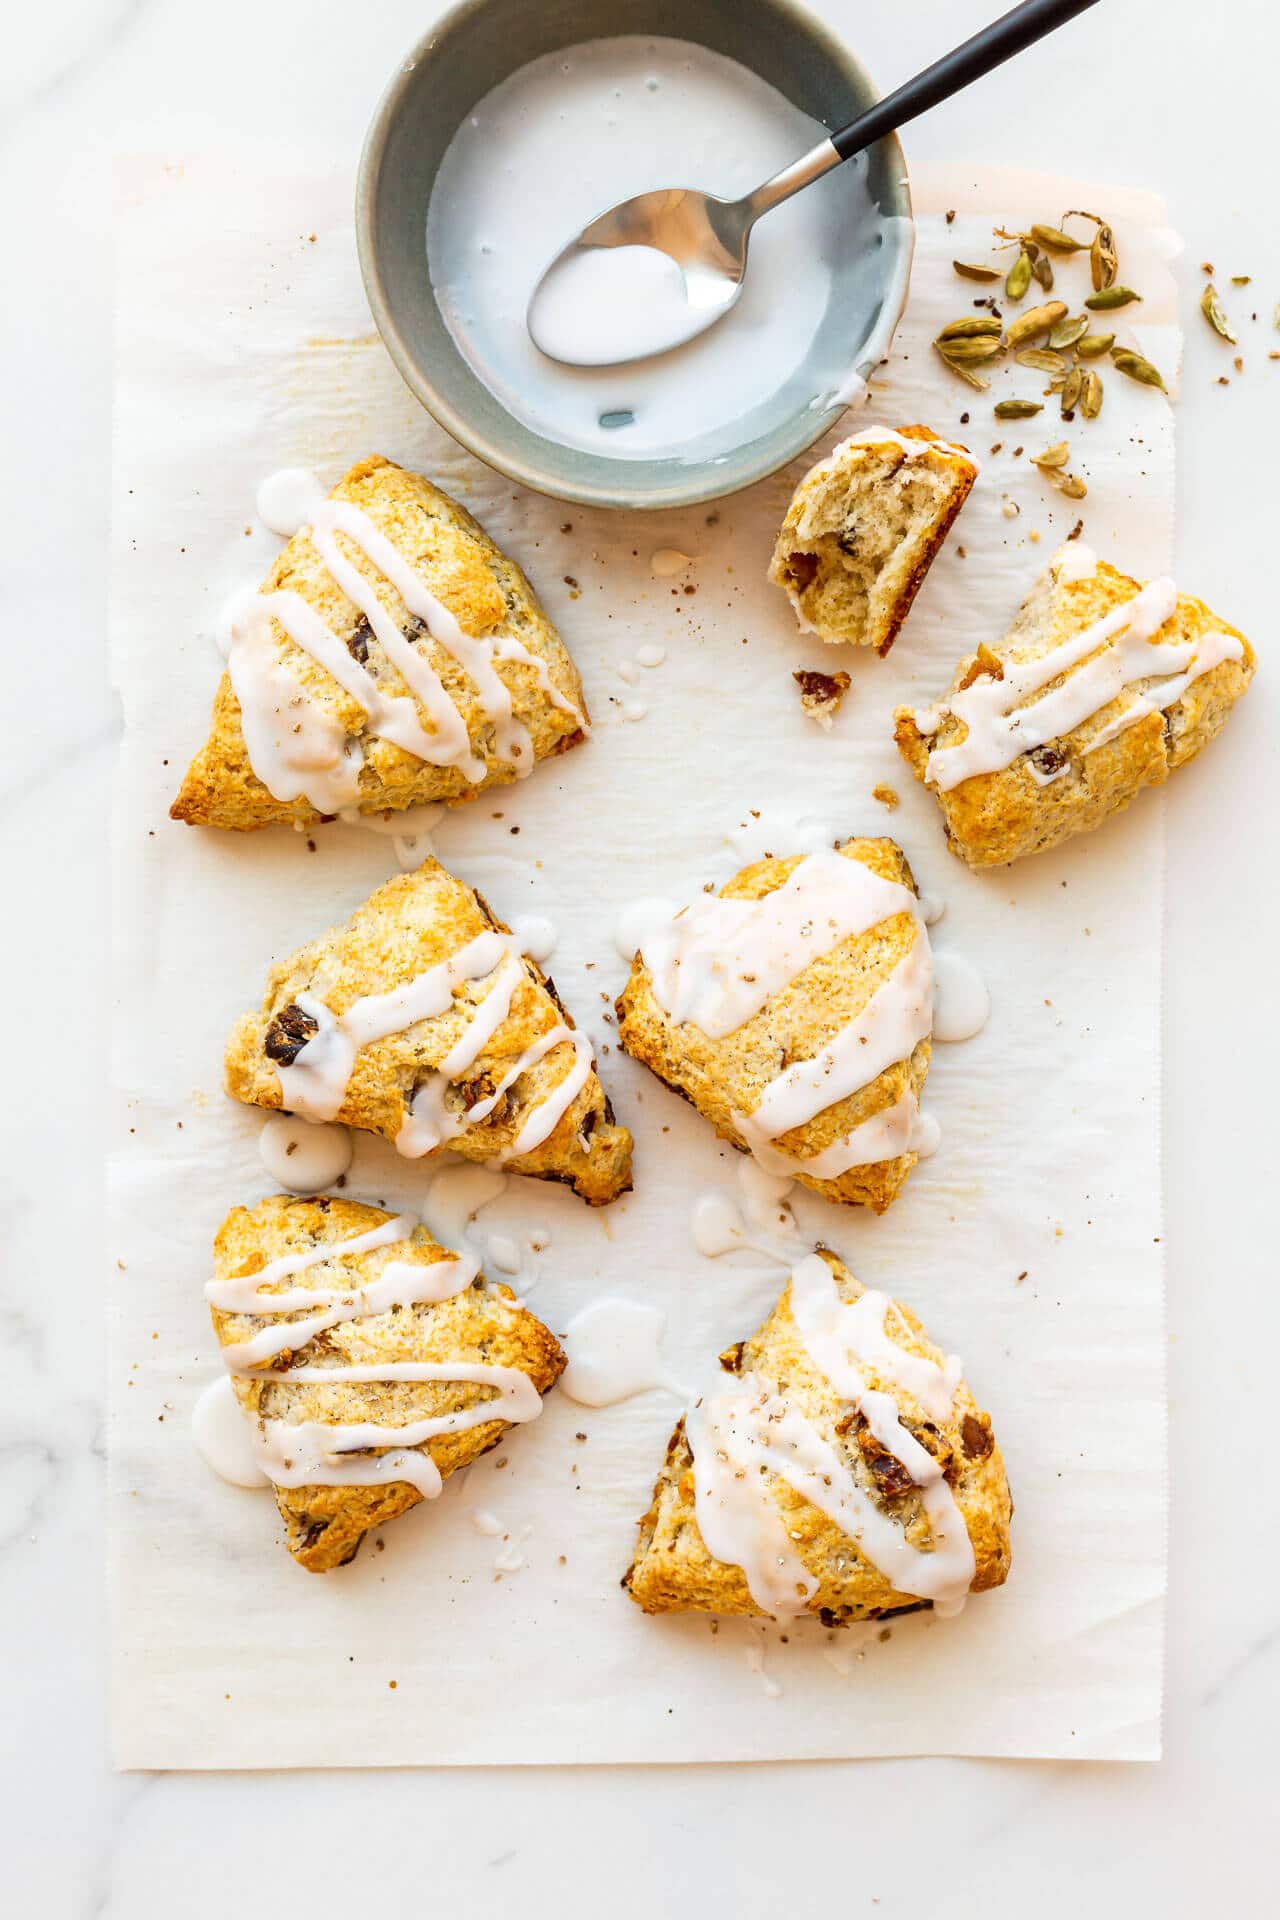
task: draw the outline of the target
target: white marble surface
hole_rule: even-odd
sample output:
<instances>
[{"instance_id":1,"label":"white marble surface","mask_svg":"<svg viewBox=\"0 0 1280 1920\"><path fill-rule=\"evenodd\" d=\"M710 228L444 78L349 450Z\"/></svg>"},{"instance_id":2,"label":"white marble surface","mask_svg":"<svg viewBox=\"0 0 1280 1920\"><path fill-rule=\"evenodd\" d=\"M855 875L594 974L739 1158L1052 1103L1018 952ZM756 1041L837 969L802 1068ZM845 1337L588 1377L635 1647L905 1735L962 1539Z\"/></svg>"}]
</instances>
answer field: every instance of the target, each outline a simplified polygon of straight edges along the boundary
<instances>
[{"instance_id":1,"label":"white marble surface","mask_svg":"<svg viewBox=\"0 0 1280 1920\"><path fill-rule=\"evenodd\" d=\"M1141 1903L1171 1913L1260 1911L1280 1673L1276 1535L1269 1511L1277 1302L1268 1236L1277 1044L1269 1003L1280 908L1274 877L1274 593L1270 590L1276 490L1268 436L1280 422L1280 362L1266 362L1279 287L1273 86L1280 27L1263 6L1106 0L1055 50L1044 49L909 134L908 158L1011 162L1159 186L1187 240L1180 573L1256 637L1264 661L1258 685L1223 746L1164 796L1170 827L1167 1124L1173 1485L1166 1760L1148 1768L931 1761L699 1770L110 1777L102 1713L100 1144L106 1064L100 964L106 914L104 797L116 726L103 663L110 340L106 162L113 145L179 149L242 136L353 155L380 84L434 10L427 4L223 0L65 0L9 20L0 82L0 180L6 219L4 548L7 747L0 833L10 911L3 950L8 1028L0 1295L5 1391L0 1397L0 1788L5 1906L46 1919L215 1915L252 1898L324 1920L376 1898L382 1911L639 1915L715 1902L745 1919L826 1906L905 1917L1115 1914ZM886 87L988 15L987 0L916 0L911 10L826 0ZM1230 359L1193 314L1201 259L1255 277L1259 323L1245 338L1246 373L1214 386Z\"/></svg>"}]
</instances>

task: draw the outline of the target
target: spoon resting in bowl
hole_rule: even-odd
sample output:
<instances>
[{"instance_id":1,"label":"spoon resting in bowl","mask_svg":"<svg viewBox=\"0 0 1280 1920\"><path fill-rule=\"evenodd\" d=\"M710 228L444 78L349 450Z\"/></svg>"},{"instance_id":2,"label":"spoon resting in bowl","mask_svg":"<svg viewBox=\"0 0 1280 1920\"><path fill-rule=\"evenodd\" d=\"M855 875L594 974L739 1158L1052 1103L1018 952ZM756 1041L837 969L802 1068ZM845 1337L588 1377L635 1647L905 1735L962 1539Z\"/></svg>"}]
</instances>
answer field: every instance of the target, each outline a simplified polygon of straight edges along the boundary
<instances>
[{"instance_id":1,"label":"spoon resting in bowl","mask_svg":"<svg viewBox=\"0 0 1280 1920\"><path fill-rule=\"evenodd\" d=\"M550 359L575 366L607 366L652 357L684 343L719 321L737 302L745 279L751 230L758 219L834 168L987 73L1093 5L1097 0L1026 0L748 194L732 202L683 186L653 190L623 202L597 216L553 259L536 286L527 311L528 330L537 348Z\"/></svg>"}]
</instances>

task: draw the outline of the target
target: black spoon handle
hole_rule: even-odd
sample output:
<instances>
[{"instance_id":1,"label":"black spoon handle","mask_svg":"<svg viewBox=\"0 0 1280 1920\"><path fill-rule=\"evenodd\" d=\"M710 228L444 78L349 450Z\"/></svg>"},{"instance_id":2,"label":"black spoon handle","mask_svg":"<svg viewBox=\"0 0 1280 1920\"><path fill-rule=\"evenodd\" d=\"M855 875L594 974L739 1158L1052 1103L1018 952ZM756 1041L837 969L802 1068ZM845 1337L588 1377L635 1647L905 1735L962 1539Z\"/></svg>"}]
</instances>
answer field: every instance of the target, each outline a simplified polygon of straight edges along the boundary
<instances>
[{"instance_id":1,"label":"black spoon handle","mask_svg":"<svg viewBox=\"0 0 1280 1920\"><path fill-rule=\"evenodd\" d=\"M1095 4L1097 0L1026 0L881 100L848 126L829 137L842 159L847 159L959 91Z\"/></svg>"}]
</instances>

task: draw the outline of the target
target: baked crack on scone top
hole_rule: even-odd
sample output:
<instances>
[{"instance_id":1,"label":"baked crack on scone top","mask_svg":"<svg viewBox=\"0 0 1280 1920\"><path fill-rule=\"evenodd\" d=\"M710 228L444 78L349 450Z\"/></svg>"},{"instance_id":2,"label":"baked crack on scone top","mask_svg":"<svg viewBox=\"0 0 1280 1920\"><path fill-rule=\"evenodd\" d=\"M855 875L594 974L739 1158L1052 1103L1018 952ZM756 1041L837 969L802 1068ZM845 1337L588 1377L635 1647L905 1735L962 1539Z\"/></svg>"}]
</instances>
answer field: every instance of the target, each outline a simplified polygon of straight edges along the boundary
<instances>
[{"instance_id":1,"label":"baked crack on scone top","mask_svg":"<svg viewBox=\"0 0 1280 1920\"><path fill-rule=\"evenodd\" d=\"M1212 740L1251 681L1256 657L1246 638L1164 577L1143 585L1102 561L1079 542L1068 542L1055 556L1002 641L960 661L949 691L929 710L896 709L895 736L902 755L939 803L950 850L974 869L1010 862L1096 828L1150 785L1160 784Z\"/></svg>"},{"instance_id":2,"label":"baked crack on scone top","mask_svg":"<svg viewBox=\"0 0 1280 1920\"><path fill-rule=\"evenodd\" d=\"M831 1626L931 1606L939 1613L957 1613L968 1594L1001 1585L1009 1575L1012 1501L990 1417L975 1401L955 1356L944 1357L909 1310L881 1292L863 1289L837 1255L821 1248L798 1263L776 1308L756 1334L721 1355L725 1381L705 1394L675 1428L624 1586L647 1613L687 1610L788 1617L810 1612Z\"/></svg>"},{"instance_id":3,"label":"baked crack on scone top","mask_svg":"<svg viewBox=\"0 0 1280 1920\"><path fill-rule=\"evenodd\" d=\"M379 1133L410 1159L450 1150L470 1160L500 1163L511 1172L568 1184L592 1205L605 1205L630 1188L631 1134L617 1122L595 1070L592 1047L557 997L554 986L478 894L431 860L381 885L344 924L313 941L272 970L262 1007L236 1022L225 1059L227 1090L238 1101Z\"/></svg>"},{"instance_id":4,"label":"baked crack on scone top","mask_svg":"<svg viewBox=\"0 0 1280 1920\"><path fill-rule=\"evenodd\" d=\"M434 801L452 805L531 773L536 762L580 743L590 727L577 668L520 567L503 553L467 511L423 477L376 455L355 465L325 499L318 483L308 517L279 555L258 595L247 597L233 620L228 665L216 694L209 739L192 762L170 812L176 820L238 830L402 809Z\"/></svg>"},{"instance_id":5,"label":"baked crack on scone top","mask_svg":"<svg viewBox=\"0 0 1280 1920\"><path fill-rule=\"evenodd\" d=\"M874 837L803 856L766 859L743 869L716 896L702 895L673 918L660 912L643 927L629 981L617 1003L620 1045L696 1108L726 1138L772 1173L792 1178L830 1199L883 1212L897 1196L928 1139L918 1107L930 1060L934 969L909 863L893 840Z\"/></svg>"},{"instance_id":6,"label":"baked crack on scone top","mask_svg":"<svg viewBox=\"0 0 1280 1920\"><path fill-rule=\"evenodd\" d=\"M543 1396L563 1371L566 1358L551 1333L504 1286L487 1283L473 1255L445 1250L415 1220L340 1197L274 1198L229 1213L215 1239L215 1277L205 1290L236 1398L252 1426L252 1453L275 1491L290 1553L309 1572L326 1572L352 1560L366 1532L440 1492L444 1479L496 1445L510 1426L538 1418Z\"/></svg>"}]
</instances>

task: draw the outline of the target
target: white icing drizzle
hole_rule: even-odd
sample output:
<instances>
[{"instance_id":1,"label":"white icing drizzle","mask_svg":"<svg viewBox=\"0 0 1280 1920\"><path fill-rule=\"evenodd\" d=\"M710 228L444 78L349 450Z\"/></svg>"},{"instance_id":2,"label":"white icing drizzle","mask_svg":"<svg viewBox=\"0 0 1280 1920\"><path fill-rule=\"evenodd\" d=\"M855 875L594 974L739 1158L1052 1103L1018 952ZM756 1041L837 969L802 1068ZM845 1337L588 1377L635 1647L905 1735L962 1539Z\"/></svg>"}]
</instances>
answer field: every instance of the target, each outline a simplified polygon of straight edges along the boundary
<instances>
[{"instance_id":1,"label":"white icing drizzle","mask_svg":"<svg viewBox=\"0 0 1280 1920\"><path fill-rule=\"evenodd\" d=\"M406 608L467 674L493 737L495 756L522 777L532 771L534 752L528 729L515 717L511 692L493 663L514 662L531 669L544 696L589 732L584 714L552 683L547 665L510 632L481 638L468 635L395 545L354 502L324 497L312 475L290 469L262 483L258 508L273 529L285 534L309 523L311 540L337 586L359 610L413 696L389 696L314 608L289 589L259 594L235 607L228 669L241 710L245 742L254 771L278 801L305 799L320 812L337 813L358 804L361 752L339 723L318 706L280 660L271 624L277 620L294 644L318 662L365 712L369 731L431 765L457 767L473 785L484 779L487 766L472 750L464 718L430 663L386 608L372 584L342 549L338 535L351 542L398 593Z\"/></svg>"},{"instance_id":2,"label":"white icing drizzle","mask_svg":"<svg viewBox=\"0 0 1280 1920\"><path fill-rule=\"evenodd\" d=\"M366 1485L405 1481L429 1499L440 1492L443 1480L430 1454L418 1451L430 1439L498 1419L510 1424L529 1421L541 1414L541 1396L521 1369L460 1360L272 1368L269 1363L284 1352L295 1353L333 1325L406 1306L442 1302L469 1287L479 1274L479 1261L467 1253L421 1265L391 1260L365 1282L345 1286L289 1287L280 1284L312 1268L409 1239L417 1223L409 1216L398 1216L363 1234L276 1259L256 1272L206 1284L205 1293L212 1307L227 1313L275 1316L297 1313L301 1318L274 1321L243 1341L223 1345L223 1360L230 1376L317 1386L431 1382L470 1383L492 1388L494 1396L465 1409L400 1425L359 1422L289 1421L263 1417L250 1430L253 1457L262 1473L276 1486L293 1487L315 1484Z\"/></svg>"},{"instance_id":3,"label":"white icing drizzle","mask_svg":"<svg viewBox=\"0 0 1280 1920\"><path fill-rule=\"evenodd\" d=\"M670 1380L660 1352L666 1316L656 1307L611 1294L594 1300L572 1317L562 1337L569 1361L559 1383L559 1391L579 1404L601 1408L654 1389L665 1389L683 1397L683 1390Z\"/></svg>"},{"instance_id":4,"label":"white icing drizzle","mask_svg":"<svg viewBox=\"0 0 1280 1920\"><path fill-rule=\"evenodd\" d=\"M362 814L356 807L343 808L340 816L344 823L391 838L398 863L402 871L410 871L422 864L434 852L433 833L447 812L443 804L423 803L401 810Z\"/></svg>"},{"instance_id":5,"label":"white icing drizzle","mask_svg":"<svg viewBox=\"0 0 1280 1920\"><path fill-rule=\"evenodd\" d=\"M694 1206L691 1223L693 1242L698 1253L712 1259L735 1251L754 1251L789 1268L805 1250L788 1199L795 1183L789 1175L778 1177L768 1171L753 1158L740 1159L737 1167L738 1199L722 1190L710 1190L699 1196Z\"/></svg>"},{"instance_id":6,"label":"white icing drizzle","mask_svg":"<svg viewBox=\"0 0 1280 1920\"><path fill-rule=\"evenodd\" d=\"M288 1113L274 1113L266 1118L260 1131L258 1144L260 1157L269 1174L287 1191L295 1193L317 1193L333 1185L350 1167L353 1152L351 1137L346 1128L322 1123Z\"/></svg>"},{"instance_id":7,"label":"white icing drizzle","mask_svg":"<svg viewBox=\"0 0 1280 1920\"><path fill-rule=\"evenodd\" d=\"M474 1224L480 1211L498 1198L507 1189L508 1177L487 1165L464 1164L443 1167L430 1182L423 1205L424 1215L433 1237L443 1245L460 1248L470 1243L468 1229Z\"/></svg>"},{"instance_id":8,"label":"white icing drizzle","mask_svg":"<svg viewBox=\"0 0 1280 1920\"><path fill-rule=\"evenodd\" d=\"M981 675L968 686L914 716L919 731L933 734L948 713L968 729L963 739L931 750L925 779L944 792L972 777L1002 770L1023 754L1070 734L1137 684L1153 679L1157 684L1141 692L1082 749L1089 754L1144 717L1172 706L1196 679L1226 661L1242 657L1242 642L1227 633L1211 633L1194 642L1160 641L1155 637L1177 610L1177 588L1169 577L1150 581L1136 595L1037 659L1003 662L1003 676ZM1083 554L1070 558L1069 580L1085 579Z\"/></svg>"},{"instance_id":9,"label":"white icing drizzle","mask_svg":"<svg viewBox=\"0 0 1280 1920\"><path fill-rule=\"evenodd\" d=\"M558 939L558 932L554 923L545 916L537 914L515 916L513 923L513 929L520 943L521 951L540 965L546 962L554 952Z\"/></svg>"},{"instance_id":10,"label":"white icing drizzle","mask_svg":"<svg viewBox=\"0 0 1280 1920\"><path fill-rule=\"evenodd\" d=\"M786 1616L802 1612L819 1587L795 1550L767 1480L773 1474L821 1511L896 1590L930 1600L941 1614L959 1611L972 1581L976 1563L964 1520L936 1460L902 1424L894 1397L868 1384L858 1361L913 1395L927 1394L935 1407L950 1406L952 1374L896 1347L884 1331L888 1304L880 1295L855 1319L837 1295L834 1311L828 1297L835 1280L819 1255L800 1262L792 1278L792 1312L813 1364L862 1412L878 1442L904 1466L917 1486L932 1540L930 1552L911 1546L898 1522L861 1487L835 1451L803 1414L750 1372L708 1396L687 1416L686 1431L694 1462L696 1519L704 1542L716 1559L741 1568L755 1603L771 1614Z\"/></svg>"},{"instance_id":11,"label":"white icing drizzle","mask_svg":"<svg viewBox=\"0 0 1280 1920\"><path fill-rule=\"evenodd\" d=\"M895 446L909 459L920 458L932 452L957 457L971 466L976 473L981 472L981 463L971 451L961 446L938 439L923 439L907 436L894 429L881 427L871 427L849 437L834 448L824 465L828 467L837 466L849 449L887 444Z\"/></svg>"},{"instance_id":12,"label":"white icing drizzle","mask_svg":"<svg viewBox=\"0 0 1280 1920\"><path fill-rule=\"evenodd\" d=\"M875 1164L910 1152L924 1158L937 1148L936 1121L921 1112L915 1093L909 1090L895 1102L852 1128L848 1133L807 1159L775 1147L768 1138L756 1137L749 1139L750 1150L760 1165L781 1176L802 1174L821 1179L837 1179L852 1167ZM753 1131L753 1116L742 1116L735 1121L744 1136Z\"/></svg>"},{"instance_id":13,"label":"white icing drizzle","mask_svg":"<svg viewBox=\"0 0 1280 1920\"><path fill-rule=\"evenodd\" d=\"M650 557L650 569L655 578L673 578L684 572L686 568L694 564L694 557L674 548L657 548Z\"/></svg>"}]
</instances>

